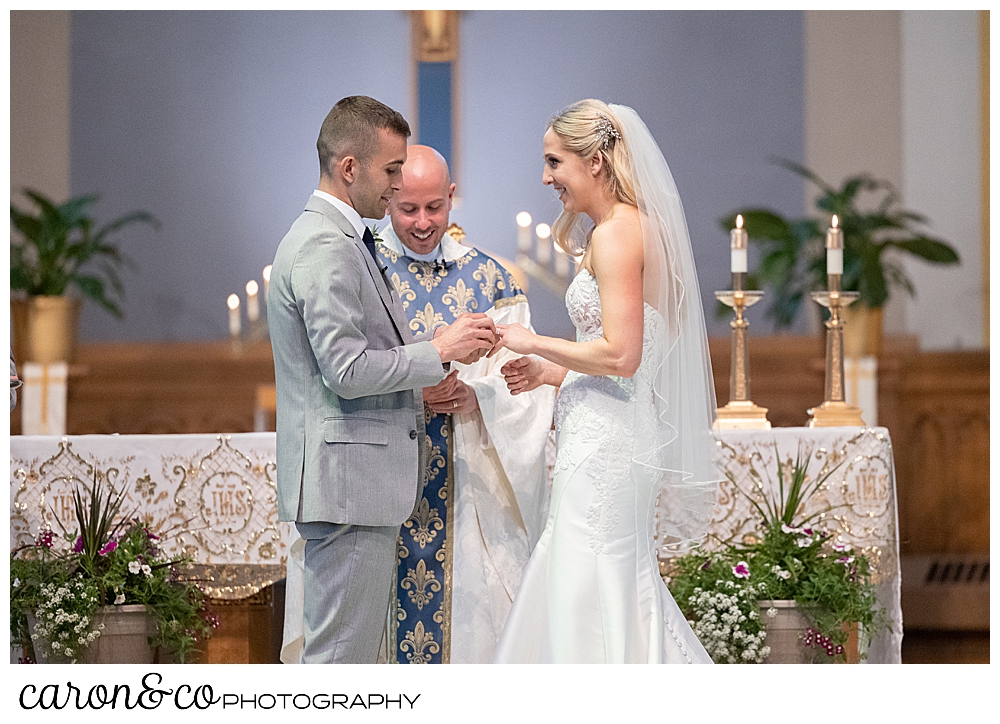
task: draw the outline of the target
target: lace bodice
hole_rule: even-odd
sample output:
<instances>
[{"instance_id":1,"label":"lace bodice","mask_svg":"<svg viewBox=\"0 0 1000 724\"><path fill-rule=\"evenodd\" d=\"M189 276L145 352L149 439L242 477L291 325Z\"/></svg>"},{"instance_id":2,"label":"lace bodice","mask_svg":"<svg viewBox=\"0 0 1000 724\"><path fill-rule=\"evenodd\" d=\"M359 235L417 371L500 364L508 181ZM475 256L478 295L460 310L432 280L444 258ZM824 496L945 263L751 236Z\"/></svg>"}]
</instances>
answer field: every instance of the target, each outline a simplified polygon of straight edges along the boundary
<instances>
[{"instance_id":1,"label":"lace bodice","mask_svg":"<svg viewBox=\"0 0 1000 724\"><path fill-rule=\"evenodd\" d=\"M652 373L656 363L656 346L663 327L663 319L654 308L645 303L643 353L639 368L632 377L584 375L574 371L568 372L558 393L555 418L560 441L555 468L556 473L575 468L588 458L587 473L594 482L596 496L586 516L591 532L590 546L598 553L606 550L605 537L619 519L612 498L619 485L628 479L638 427L652 426ZM571 283L566 294L567 311L576 328L578 342L590 341L603 336L602 310L597 280L587 270L582 270ZM598 445L599 454L589 455L587 447L592 444Z\"/></svg>"}]
</instances>

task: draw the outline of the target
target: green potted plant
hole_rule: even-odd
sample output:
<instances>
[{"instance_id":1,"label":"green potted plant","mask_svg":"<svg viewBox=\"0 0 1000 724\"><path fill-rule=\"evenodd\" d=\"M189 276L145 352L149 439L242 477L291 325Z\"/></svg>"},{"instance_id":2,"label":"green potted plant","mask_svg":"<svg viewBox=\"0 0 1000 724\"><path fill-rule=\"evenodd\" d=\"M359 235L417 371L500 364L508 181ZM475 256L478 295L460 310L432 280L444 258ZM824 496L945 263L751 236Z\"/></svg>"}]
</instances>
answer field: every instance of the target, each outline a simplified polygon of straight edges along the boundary
<instances>
[{"instance_id":1,"label":"green potted plant","mask_svg":"<svg viewBox=\"0 0 1000 724\"><path fill-rule=\"evenodd\" d=\"M878 606L869 563L864 554L836 541L834 535L821 527L829 506L806 515L807 503L839 466L827 469L810 481L801 453L795 462L777 466L778 494L768 497L759 483L751 493L741 489L730 475L733 486L749 499L757 516L757 532L737 542L720 540L714 549L698 550L670 561L667 572L669 589L715 663L792 663L848 660L851 634L868 640L888 626L886 612Z\"/></svg>"},{"instance_id":2,"label":"green potted plant","mask_svg":"<svg viewBox=\"0 0 1000 724\"><path fill-rule=\"evenodd\" d=\"M75 346L76 329L80 308L80 299L66 294L71 286L85 297L92 299L117 318L124 316L120 304L125 290L119 273L128 261L116 245L109 241L110 237L131 224L144 223L159 229L159 221L148 212L140 211L127 214L99 227L91 214L99 196L92 194L73 198L59 205L36 191L25 189L24 193L34 204L34 211L24 211L11 204L11 224L18 233L12 237L10 247L10 284L16 355L21 360L45 363L70 360Z\"/></svg>"},{"instance_id":3,"label":"green potted plant","mask_svg":"<svg viewBox=\"0 0 1000 724\"><path fill-rule=\"evenodd\" d=\"M82 493L78 487L73 496L77 530L72 533L64 531L61 542L51 530L41 530L33 543L11 552L10 622L12 646L21 646L25 653L21 661L55 663L152 663L157 648L163 656L185 662L195 650L198 642L207 638L218 620L206 611L204 595L195 583L179 579L179 568L190 560L184 557L166 558L159 548L160 537L135 515L120 515L125 491L116 490L96 473L92 484Z\"/></svg>"},{"instance_id":4,"label":"green potted plant","mask_svg":"<svg viewBox=\"0 0 1000 724\"><path fill-rule=\"evenodd\" d=\"M842 286L844 290L860 292L859 301L849 308L845 334L868 332L859 338L864 348L857 350L859 343L850 341L852 356L880 353L882 310L893 288L902 288L913 296L915 289L904 269L885 253L892 249L938 264L956 264L960 258L952 246L921 231L918 225L926 225L927 218L899 207L897 192L890 183L863 173L848 177L838 189L804 167L784 159L774 159L777 163L815 184L821 191L814 204L821 213L819 218L788 220L770 209L750 208L735 211L719 220L724 229L733 228L737 214L742 215L749 240L758 246L761 252L759 265L747 276L748 287L756 290L765 285L769 289L767 314L780 327L790 327L810 292L826 288L825 234L833 214L837 216L844 235L844 267Z\"/></svg>"}]
</instances>

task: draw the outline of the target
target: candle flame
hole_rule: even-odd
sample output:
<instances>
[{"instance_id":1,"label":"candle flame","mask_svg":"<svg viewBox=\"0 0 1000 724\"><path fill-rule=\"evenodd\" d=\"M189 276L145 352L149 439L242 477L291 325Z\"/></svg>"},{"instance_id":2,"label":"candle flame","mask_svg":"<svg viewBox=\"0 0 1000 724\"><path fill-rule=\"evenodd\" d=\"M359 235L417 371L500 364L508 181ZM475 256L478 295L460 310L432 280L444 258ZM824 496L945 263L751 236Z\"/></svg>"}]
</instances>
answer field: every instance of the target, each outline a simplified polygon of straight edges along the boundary
<instances>
[{"instance_id":1,"label":"candle flame","mask_svg":"<svg viewBox=\"0 0 1000 724\"><path fill-rule=\"evenodd\" d=\"M737 215L736 218L736 228L738 229L742 229L743 227L744 220L742 215Z\"/></svg>"},{"instance_id":2,"label":"candle flame","mask_svg":"<svg viewBox=\"0 0 1000 724\"><path fill-rule=\"evenodd\" d=\"M530 214L525 211L521 211L516 216L516 222L519 227L525 228L529 228L532 222L532 218Z\"/></svg>"},{"instance_id":3,"label":"candle flame","mask_svg":"<svg viewBox=\"0 0 1000 724\"><path fill-rule=\"evenodd\" d=\"M239 297L235 294L230 294L227 300L227 305L229 309L234 310L238 309L240 304Z\"/></svg>"},{"instance_id":4,"label":"candle flame","mask_svg":"<svg viewBox=\"0 0 1000 724\"><path fill-rule=\"evenodd\" d=\"M537 236L541 239L548 239L551 233L551 229L549 225L544 223L539 223L535 229Z\"/></svg>"},{"instance_id":5,"label":"candle flame","mask_svg":"<svg viewBox=\"0 0 1000 724\"><path fill-rule=\"evenodd\" d=\"M248 295L252 296L257 294L259 288L257 282L253 280L249 280L246 285L246 291Z\"/></svg>"},{"instance_id":6,"label":"candle flame","mask_svg":"<svg viewBox=\"0 0 1000 724\"><path fill-rule=\"evenodd\" d=\"M839 227L838 226L839 221L837 215L833 215L832 218L831 223L831 227L835 229Z\"/></svg>"},{"instance_id":7,"label":"candle flame","mask_svg":"<svg viewBox=\"0 0 1000 724\"><path fill-rule=\"evenodd\" d=\"M264 267L262 275L265 282L269 282L271 276L272 266L270 264Z\"/></svg>"}]
</instances>

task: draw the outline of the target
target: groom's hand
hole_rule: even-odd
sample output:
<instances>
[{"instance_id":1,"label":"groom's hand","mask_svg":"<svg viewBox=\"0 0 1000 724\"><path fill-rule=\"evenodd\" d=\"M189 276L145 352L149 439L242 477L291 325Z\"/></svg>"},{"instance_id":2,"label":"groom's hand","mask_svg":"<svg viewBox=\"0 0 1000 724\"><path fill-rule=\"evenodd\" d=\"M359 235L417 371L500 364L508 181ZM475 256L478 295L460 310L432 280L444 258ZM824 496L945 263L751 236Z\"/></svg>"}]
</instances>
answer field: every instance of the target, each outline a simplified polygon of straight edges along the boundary
<instances>
[{"instance_id":1,"label":"groom's hand","mask_svg":"<svg viewBox=\"0 0 1000 724\"><path fill-rule=\"evenodd\" d=\"M467 313L462 315L452 324L435 331L435 335L431 342L437 350L443 363L457 361L466 364L471 364L493 349L499 338L494 323L487 315L480 313Z\"/></svg>"}]
</instances>

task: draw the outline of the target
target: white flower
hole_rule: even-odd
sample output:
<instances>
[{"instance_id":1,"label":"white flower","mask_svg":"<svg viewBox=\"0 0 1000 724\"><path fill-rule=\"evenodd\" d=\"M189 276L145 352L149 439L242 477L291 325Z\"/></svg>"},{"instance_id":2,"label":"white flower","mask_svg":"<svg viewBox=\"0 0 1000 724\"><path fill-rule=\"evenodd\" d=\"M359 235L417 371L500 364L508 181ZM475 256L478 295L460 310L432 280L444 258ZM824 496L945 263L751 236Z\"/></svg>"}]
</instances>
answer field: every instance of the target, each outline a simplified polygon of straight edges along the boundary
<instances>
[{"instance_id":1,"label":"white flower","mask_svg":"<svg viewBox=\"0 0 1000 724\"><path fill-rule=\"evenodd\" d=\"M137 561L131 561L128 565L128 569L130 573L137 574L141 571L141 564Z\"/></svg>"},{"instance_id":2,"label":"white flower","mask_svg":"<svg viewBox=\"0 0 1000 724\"><path fill-rule=\"evenodd\" d=\"M791 577L790 571L778 569L780 570L775 571L776 575L782 579L787 580Z\"/></svg>"},{"instance_id":3,"label":"white flower","mask_svg":"<svg viewBox=\"0 0 1000 724\"><path fill-rule=\"evenodd\" d=\"M125 597L124 593L119 593L116 597L114 601L115 606L116 605L120 605L125 603Z\"/></svg>"},{"instance_id":4,"label":"white flower","mask_svg":"<svg viewBox=\"0 0 1000 724\"><path fill-rule=\"evenodd\" d=\"M769 618L773 618L777 616L778 612L777 608L773 607L771 607L766 610L766 613Z\"/></svg>"},{"instance_id":5,"label":"white flower","mask_svg":"<svg viewBox=\"0 0 1000 724\"><path fill-rule=\"evenodd\" d=\"M20 582L19 578L15 578L14 582L13 583L13 587L17 588L20 587Z\"/></svg>"},{"instance_id":6,"label":"white flower","mask_svg":"<svg viewBox=\"0 0 1000 724\"><path fill-rule=\"evenodd\" d=\"M149 565L142 565L141 569L144 574L148 577L152 577L151 568Z\"/></svg>"},{"instance_id":7,"label":"white flower","mask_svg":"<svg viewBox=\"0 0 1000 724\"><path fill-rule=\"evenodd\" d=\"M790 527L783 523L782 522L781 529L785 534L797 534L802 532L802 528L796 528Z\"/></svg>"},{"instance_id":8,"label":"white flower","mask_svg":"<svg viewBox=\"0 0 1000 724\"><path fill-rule=\"evenodd\" d=\"M807 547L813 542L810 538L798 538L796 541L797 546L802 548Z\"/></svg>"}]
</instances>

